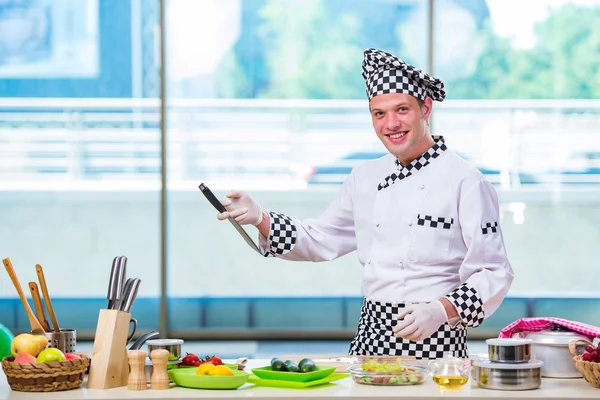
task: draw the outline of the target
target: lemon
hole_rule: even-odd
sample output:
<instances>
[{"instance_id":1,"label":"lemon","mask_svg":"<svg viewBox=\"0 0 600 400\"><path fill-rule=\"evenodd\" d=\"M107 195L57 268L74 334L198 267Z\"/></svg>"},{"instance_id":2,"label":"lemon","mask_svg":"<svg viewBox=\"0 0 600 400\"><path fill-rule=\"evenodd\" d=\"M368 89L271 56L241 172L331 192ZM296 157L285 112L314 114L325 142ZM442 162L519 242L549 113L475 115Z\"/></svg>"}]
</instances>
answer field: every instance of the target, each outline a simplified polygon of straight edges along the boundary
<instances>
[{"instance_id":1,"label":"lemon","mask_svg":"<svg viewBox=\"0 0 600 400\"><path fill-rule=\"evenodd\" d=\"M224 365L217 365L219 366L215 366L214 370L212 373L212 375L223 376L232 376L234 375L231 369L228 367Z\"/></svg>"},{"instance_id":2,"label":"lemon","mask_svg":"<svg viewBox=\"0 0 600 400\"><path fill-rule=\"evenodd\" d=\"M202 364L197 368L196 373L196 375L213 375L216 367L213 364L207 363L203 364Z\"/></svg>"}]
</instances>

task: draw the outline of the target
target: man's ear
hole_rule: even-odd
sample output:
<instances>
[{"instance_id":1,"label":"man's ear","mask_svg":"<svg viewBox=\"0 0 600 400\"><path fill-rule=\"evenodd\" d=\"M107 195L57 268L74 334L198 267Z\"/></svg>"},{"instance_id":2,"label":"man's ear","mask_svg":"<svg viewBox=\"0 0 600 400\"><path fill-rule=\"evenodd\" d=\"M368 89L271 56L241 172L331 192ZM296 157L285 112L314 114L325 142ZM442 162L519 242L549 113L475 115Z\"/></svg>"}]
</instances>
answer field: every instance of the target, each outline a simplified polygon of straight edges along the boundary
<instances>
[{"instance_id":1,"label":"man's ear","mask_svg":"<svg viewBox=\"0 0 600 400\"><path fill-rule=\"evenodd\" d=\"M424 120L428 120L431 114L431 113L433 106L432 100L430 97L426 97L421 108L422 113L422 117Z\"/></svg>"}]
</instances>

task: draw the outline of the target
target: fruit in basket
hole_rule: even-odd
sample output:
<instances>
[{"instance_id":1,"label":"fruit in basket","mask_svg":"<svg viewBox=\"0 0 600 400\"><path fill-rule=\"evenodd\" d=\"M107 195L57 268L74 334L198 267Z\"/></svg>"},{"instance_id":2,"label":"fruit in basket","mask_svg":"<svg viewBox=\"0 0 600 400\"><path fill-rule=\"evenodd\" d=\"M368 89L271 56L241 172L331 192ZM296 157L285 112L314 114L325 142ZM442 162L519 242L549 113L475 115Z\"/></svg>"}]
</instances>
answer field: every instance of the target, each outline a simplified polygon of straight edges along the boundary
<instances>
[{"instance_id":1,"label":"fruit in basket","mask_svg":"<svg viewBox=\"0 0 600 400\"><path fill-rule=\"evenodd\" d=\"M37 362L36 357L26 353L19 353L15 359L14 360L15 363L22 364L28 364L35 363Z\"/></svg>"},{"instance_id":2,"label":"fruit in basket","mask_svg":"<svg viewBox=\"0 0 600 400\"><path fill-rule=\"evenodd\" d=\"M589 345L586 347L586 351L582 356L582 360L584 361L600 363L600 342L597 347L598 348L593 348L595 347Z\"/></svg>"},{"instance_id":3,"label":"fruit in basket","mask_svg":"<svg viewBox=\"0 0 600 400\"><path fill-rule=\"evenodd\" d=\"M78 355L73 353L64 353L66 360L73 360L80 359L82 358Z\"/></svg>"},{"instance_id":4,"label":"fruit in basket","mask_svg":"<svg viewBox=\"0 0 600 400\"><path fill-rule=\"evenodd\" d=\"M12 355L16 358L20 353L24 353L29 354L35 357L47 346L48 342L46 337L41 335L23 334L19 334L12 340L11 345L11 351Z\"/></svg>"},{"instance_id":5,"label":"fruit in basket","mask_svg":"<svg viewBox=\"0 0 600 400\"><path fill-rule=\"evenodd\" d=\"M56 348L47 348L40 352L38 356L37 357L37 362L44 362L65 361L66 359L64 353L60 350Z\"/></svg>"}]
</instances>

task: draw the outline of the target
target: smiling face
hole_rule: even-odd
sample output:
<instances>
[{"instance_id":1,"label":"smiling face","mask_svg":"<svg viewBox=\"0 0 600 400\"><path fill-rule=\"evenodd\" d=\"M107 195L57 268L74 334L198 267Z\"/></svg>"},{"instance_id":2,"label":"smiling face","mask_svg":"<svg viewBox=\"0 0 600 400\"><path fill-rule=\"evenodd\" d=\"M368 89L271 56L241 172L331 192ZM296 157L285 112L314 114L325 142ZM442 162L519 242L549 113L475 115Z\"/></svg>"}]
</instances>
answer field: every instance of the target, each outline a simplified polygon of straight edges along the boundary
<instances>
[{"instance_id":1,"label":"smiling face","mask_svg":"<svg viewBox=\"0 0 600 400\"><path fill-rule=\"evenodd\" d=\"M390 153L395 154L403 165L408 164L430 148L434 143L429 131L427 123L432 109L432 100L428 97L421 103L413 96L402 93L388 93L373 97L370 101L370 110L374 128L379 138Z\"/></svg>"}]
</instances>

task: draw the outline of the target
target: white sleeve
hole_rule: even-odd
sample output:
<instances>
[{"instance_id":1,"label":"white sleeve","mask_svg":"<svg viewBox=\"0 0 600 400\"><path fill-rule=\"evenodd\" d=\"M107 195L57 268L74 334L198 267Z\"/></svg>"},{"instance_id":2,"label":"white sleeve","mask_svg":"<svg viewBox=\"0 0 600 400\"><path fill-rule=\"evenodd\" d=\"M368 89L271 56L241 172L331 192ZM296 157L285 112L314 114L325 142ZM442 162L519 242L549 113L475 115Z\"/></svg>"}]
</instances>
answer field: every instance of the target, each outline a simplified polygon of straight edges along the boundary
<instances>
[{"instance_id":1,"label":"white sleeve","mask_svg":"<svg viewBox=\"0 0 600 400\"><path fill-rule=\"evenodd\" d=\"M463 322L468 326L476 327L486 318L492 315L502 302L508 291L514 277L512 268L507 258L501 227L499 221L499 211L497 195L492 185L484 179L480 179L471 187L466 189L459 202L459 220L463 241L468 249L460 270L460 274L463 285L446 297L454 303Z\"/></svg>"},{"instance_id":2,"label":"white sleeve","mask_svg":"<svg viewBox=\"0 0 600 400\"><path fill-rule=\"evenodd\" d=\"M354 175L352 174L345 180L336 198L320 217L301 221L276 212L269 212L271 221L268 239L259 234L260 248L265 256L273 256L283 259L297 261L327 261L335 259L356 250L356 241L353 212Z\"/></svg>"}]
</instances>

